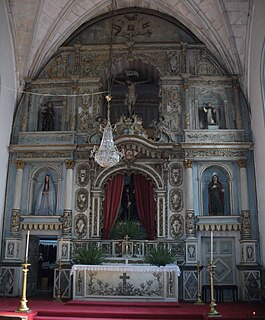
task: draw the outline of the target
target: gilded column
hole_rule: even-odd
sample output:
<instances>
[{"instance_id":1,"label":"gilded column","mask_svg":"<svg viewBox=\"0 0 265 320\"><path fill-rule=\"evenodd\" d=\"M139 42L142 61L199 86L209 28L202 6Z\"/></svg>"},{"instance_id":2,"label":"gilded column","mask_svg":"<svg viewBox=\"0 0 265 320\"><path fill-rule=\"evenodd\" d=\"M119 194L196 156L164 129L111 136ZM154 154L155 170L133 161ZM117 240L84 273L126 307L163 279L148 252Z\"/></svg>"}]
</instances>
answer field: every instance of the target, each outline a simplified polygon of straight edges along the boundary
<instances>
[{"instance_id":1,"label":"gilded column","mask_svg":"<svg viewBox=\"0 0 265 320\"><path fill-rule=\"evenodd\" d=\"M186 233L187 237L194 237L195 235L195 219L194 215L193 198L193 178L192 180L193 172L193 161L188 159L187 158L184 162L184 166L186 170L185 178L186 192L185 191L186 197Z\"/></svg>"},{"instance_id":2,"label":"gilded column","mask_svg":"<svg viewBox=\"0 0 265 320\"><path fill-rule=\"evenodd\" d=\"M243 159L238 161L238 165L240 169L240 181L241 201L241 235L242 239L249 239L251 236L251 223L249 205L248 190L247 185L248 187L247 180L247 169L246 171L247 161Z\"/></svg>"},{"instance_id":3,"label":"gilded column","mask_svg":"<svg viewBox=\"0 0 265 320\"><path fill-rule=\"evenodd\" d=\"M25 164L23 161L17 161L16 164L17 171L16 172L15 190L14 195L14 200L11 218L10 230L12 235L16 236L19 234L20 224L20 212L21 202L22 186L23 172Z\"/></svg>"},{"instance_id":4,"label":"gilded column","mask_svg":"<svg viewBox=\"0 0 265 320\"><path fill-rule=\"evenodd\" d=\"M64 208L63 217L63 227L62 232L63 236L71 236L72 226L72 193L73 177L74 161L72 160L67 160L65 161L66 169L66 175L65 196Z\"/></svg>"}]
</instances>

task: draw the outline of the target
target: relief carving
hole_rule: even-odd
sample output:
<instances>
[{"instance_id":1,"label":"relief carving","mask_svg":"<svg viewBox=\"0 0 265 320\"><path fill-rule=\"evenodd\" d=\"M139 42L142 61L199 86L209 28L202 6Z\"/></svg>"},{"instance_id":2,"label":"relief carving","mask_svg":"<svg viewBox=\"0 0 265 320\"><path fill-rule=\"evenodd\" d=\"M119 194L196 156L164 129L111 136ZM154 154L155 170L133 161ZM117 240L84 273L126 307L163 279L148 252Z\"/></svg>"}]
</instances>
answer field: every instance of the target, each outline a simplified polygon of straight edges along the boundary
<instances>
[{"instance_id":1,"label":"relief carving","mask_svg":"<svg viewBox=\"0 0 265 320\"><path fill-rule=\"evenodd\" d=\"M183 235L184 233L184 229L183 224L184 226L183 217L180 215L173 215L170 220L170 232L172 237L176 239L180 239Z\"/></svg>"},{"instance_id":2,"label":"relief carving","mask_svg":"<svg viewBox=\"0 0 265 320\"><path fill-rule=\"evenodd\" d=\"M170 209L174 212L180 212L183 208L183 194L181 189L172 189L170 192Z\"/></svg>"},{"instance_id":3,"label":"relief carving","mask_svg":"<svg viewBox=\"0 0 265 320\"><path fill-rule=\"evenodd\" d=\"M76 182L79 187L84 187L88 184L89 178L89 167L88 165L83 163L84 164L79 164L77 167L77 169Z\"/></svg>"},{"instance_id":4,"label":"relief carving","mask_svg":"<svg viewBox=\"0 0 265 320\"><path fill-rule=\"evenodd\" d=\"M86 189L82 188L81 188L77 190L75 194L75 209L79 211L83 211L87 210L88 206L88 191Z\"/></svg>"},{"instance_id":5,"label":"relief carving","mask_svg":"<svg viewBox=\"0 0 265 320\"><path fill-rule=\"evenodd\" d=\"M79 239L80 238L84 238L86 236L87 232L87 217L83 214L77 214L75 218L75 232Z\"/></svg>"},{"instance_id":6,"label":"relief carving","mask_svg":"<svg viewBox=\"0 0 265 320\"><path fill-rule=\"evenodd\" d=\"M175 187L180 186L182 184L183 180L183 171L182 166L178 163L174 163L170 168L170 184Z\"/></svg>"}]
</instances>

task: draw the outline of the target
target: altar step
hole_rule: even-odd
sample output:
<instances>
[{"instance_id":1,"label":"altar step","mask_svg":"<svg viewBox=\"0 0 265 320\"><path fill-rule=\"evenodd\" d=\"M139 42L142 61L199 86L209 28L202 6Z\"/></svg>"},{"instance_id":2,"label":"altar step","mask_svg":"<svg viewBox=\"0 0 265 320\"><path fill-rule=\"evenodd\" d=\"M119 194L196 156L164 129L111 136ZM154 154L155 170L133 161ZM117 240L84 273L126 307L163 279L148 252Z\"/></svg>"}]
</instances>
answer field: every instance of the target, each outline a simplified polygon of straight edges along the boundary
<instances>
[{"instance_id":1,"label":"altar step","mask_svg":"<svg viewBox=\"0 0 265 320\"><path fill-rule=\"evenodd\" d=\"M167 320L171 319L180 320L201 320L205 319L203 314L194 313L186 310L181 310L178 303L156 302L135 302L113 301L106 301L102 302L98 301L71 301L64 304L64 307L57 310L40 310L34 318L34 320L85 320L83 319L92 320L104 320L108 319L115 320L144 320L148 319Z\"/></svg>"}]
</instances>

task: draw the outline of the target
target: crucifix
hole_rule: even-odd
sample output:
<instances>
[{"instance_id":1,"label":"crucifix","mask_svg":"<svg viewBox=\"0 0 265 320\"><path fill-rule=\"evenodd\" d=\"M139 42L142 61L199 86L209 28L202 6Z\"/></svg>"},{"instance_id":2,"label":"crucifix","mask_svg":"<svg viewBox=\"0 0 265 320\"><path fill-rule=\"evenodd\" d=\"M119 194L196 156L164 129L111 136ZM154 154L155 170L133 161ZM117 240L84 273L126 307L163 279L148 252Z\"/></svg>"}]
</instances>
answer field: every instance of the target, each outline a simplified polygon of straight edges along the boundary
<instances>
[{"instance_id":1,"label":"crucifix","mask_svg":"<svg viewBox=\"0 0 265 320\"><path fill-rule=\"evenodd\" d=\"M123 289L127 288L126 287L126 280L129 280L130 278L130 276L127 276L126 273L123 273L123 275L119 277L123 282Z\"/></svg>"}]
</instances>

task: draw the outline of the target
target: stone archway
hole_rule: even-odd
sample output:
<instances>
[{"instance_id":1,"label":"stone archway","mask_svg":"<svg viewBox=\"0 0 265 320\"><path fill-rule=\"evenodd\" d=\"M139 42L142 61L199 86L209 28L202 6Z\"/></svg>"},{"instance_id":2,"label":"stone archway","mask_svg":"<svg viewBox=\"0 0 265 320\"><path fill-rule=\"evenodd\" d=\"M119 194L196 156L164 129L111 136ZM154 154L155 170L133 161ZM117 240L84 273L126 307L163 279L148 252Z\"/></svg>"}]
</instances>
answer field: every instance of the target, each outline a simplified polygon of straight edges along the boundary
<instances>
[{"instance_id":1,"label":"stone archway","mask_svg":"<svg viewBox=\"0 0 265 320\"><path fill-rule=\"evenodd\" d=\"M155 221L156 237L161 238L165 237L165 224L167 212L166 207L166 191L164 186L162 177L150 166L145 165L141 164L136 165L132 164L128 170L128 166L119 166L111 169L105 170L100 174L98 178L95 182L94 188L91 189L92 201L92 215L91 219L92 223L91 233L91 237L100 238L101 234L103 219L103 211L104 189L104 184L114 176L119 173L125 174L126 172L131 174L136 173L140 174L151 180L154 187L154 195L156 203Z\"/></svg>"}]
</instances>

